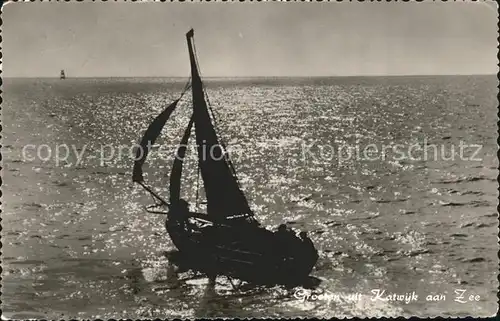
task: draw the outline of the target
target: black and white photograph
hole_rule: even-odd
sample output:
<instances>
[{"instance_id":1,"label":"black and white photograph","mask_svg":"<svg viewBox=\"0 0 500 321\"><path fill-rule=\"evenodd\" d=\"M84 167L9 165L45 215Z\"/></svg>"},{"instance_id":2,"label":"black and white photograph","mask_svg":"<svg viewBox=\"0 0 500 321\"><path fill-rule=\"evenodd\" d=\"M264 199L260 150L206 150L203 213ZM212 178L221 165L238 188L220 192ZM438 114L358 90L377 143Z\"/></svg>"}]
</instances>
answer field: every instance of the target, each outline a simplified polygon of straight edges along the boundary
<instances>
[{"instance_id":1,"label":"black and white photograph","mask_svg":"<svg viewBox=\"0 0 500 321\"><path fill-rule=\"evenodd\" d=\"M191 319L214 318L493 317L498 313L498 202L498 5L495 1L321 2L194 2L118 1L105 2L83 1L6 2L2 3L1 58L1 319Z\"/></svg>"}]
</instances>

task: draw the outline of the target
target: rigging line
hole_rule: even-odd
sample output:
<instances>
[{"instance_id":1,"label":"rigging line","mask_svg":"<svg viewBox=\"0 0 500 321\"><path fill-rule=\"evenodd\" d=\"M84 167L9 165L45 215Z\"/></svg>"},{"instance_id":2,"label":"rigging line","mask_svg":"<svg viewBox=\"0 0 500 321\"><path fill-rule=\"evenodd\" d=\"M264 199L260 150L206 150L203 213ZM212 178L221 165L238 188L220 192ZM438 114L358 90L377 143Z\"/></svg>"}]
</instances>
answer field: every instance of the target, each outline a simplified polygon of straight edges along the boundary
<instances>
[{"instance_id":1,"label":"rigging line","mask_svg":"<svg viewBox=\"0 0 500 321\"><path fill-rule=\"evenodd\" d=\"M151 198L152 198L156 205L158 205L157 200L152 194L150 194ZM160 204L161 206L161 203Z\"/></svg>"},{"instance_id":2,"label":"rigging line","mask_svg":"<svg viewBox=\"0 0 500 321\"><path fill-rule=\"evenodd\" d=\"M225 149L225 145L223 141L224 141L220 133L221 132L218 126L217 120L216 120L214 111L213 111L206 89L205 84L201 80L202 74L201 69L199 64L195 41L194 40L194 35L193 37L192 44L193 48L195 61L199 76L200 76L200 82L202 86L203 92L208 104L208 108L214 121L214 125L217 131L221 137L219 137Z\"/></svg>"},{"instance_id":3,"label":"rigging line","mask_svg":"<svg viewBox=\"0 0 500 321\"><path fill-rule=\"evenodd\" d=\"M235 177L239 186L241 187L239 183L239 180L236 173L236 170L231 160L229 159L226 144L222 134L222 131L219 126L219 122L218 122L217 118L221 118L217 111L213 109L204 83L200 80L202 86L205 98L206 98L208 106L208 109L213 120L216 131L219 135L219 137L220 143L226 152L225 154L224 152L224 157L228 163L230 167L230 169L232 173ZM201 76L201 72L199 69L199 73Z\"/></svg>"},{"instance_id":4,"label":"rigging line","mask_svg":"<svg viewBox=\"0 0 500 321\"><path fill-rule=\"evenodd\" d=\"M189 89L191 86L191 76L190 76L178 100L180 100L183 96Z\"/></svg>"},{"instance_id":5,"label":"rigging line","mask_svg":"<svg viewBox=\"0 0 500 321\"><path fill-rule=\"evenodd\" d=\"M144 183L142 182L138 182L145 190L149 192L151 196L155 197L158 201L160 201L162 205L170 206L164 199L155 192L148 186Z\"/></svg>"},{"instance_id":6,"label":"rigging line","mask_svg":"<svg viewBox=\"0 0 500 321\"><path fill-rule=\"evenodd\" d=\"M215 117L215 113L214 113L207 93L206 88L203 82L201 79L202 74L201 69L199 64L195 41L194 42L194 37L193 35L192 46L193 48L195 61L199 76L200 76L200 82L202 86L203 92L208 104L208 108L212 117L214 121L214 126L219 134L221 142L224 148L226 147L224 141L221 134L221 130L219 129L217 121Z\"/></svg>"},{"instance_id":7,"label":"rigging line","mask_svg":"<svg viewBox=\"0 0 500 321\"><path fill-rule=\"evenodd\" d=\"M196 65L198 72L198 73L200 76L201 79L201 71L199 65L197 52L195 43L194 39L194 35L193 35L191 40L194 53L194 56Z\"/></svg>"},{"instance_id":8,"label":"rigging line","mask_svg":"<svg viewBox=\"0 0 500 321\"><path fill-rule=\"evenodd\" d=\"M221 118L219 114L213 109L205 86L203 82L202 81L202 86L204 90L205 97L207 101L208 105L208 108L212 117L214 121L214 125L220 136L221 136L220 139L224 146L225 147L224 139L223 139L217 118L218 116L219 120Z\"/></svg>"},{"instance_id":9,"label":"rigging line","mask_svg":"<svg viewBox=\"0 0 500 321\"><path fill-rule=\"evenodd\" d=\"M241 186L235 170L234 166L228 156L227 149L226 145L223 138L215 116L215 113L212 107L204 84L201 80L202 73L199 65L197 52L195 43L193 35L192 45L193 47L195 61L198 71L200 78L200 82L202 86L204 94L208 104L208 108L211 114L212 118L214 122L214 126L219 135L220 142L225 151L224 158L227 162L233 175L234 176L239 187L241 188Z\"/></svg>"},{"instance_id":10,"label":"rigging line","mask_svg":"<svg viewBox=\"0 0 500 321\"><path fill-rule=\"evenodd\" d=\"M208 104L208 108L214 121L214 125L216 129L219 133L220 136L220 131L217 121L216 122L215 114L211 106L211 104L207 93L206 88L203 82L201 79L202 74L201 69L199 64L195 41L194 42L194 37L193 35L192 46L193 48L195 61L199 76L200 76L200 82L202 86L203 92ZM220 138L221 142L223 143L223 147L225 147L225 145L221 136Z\"/></svg>"},{"instance_id":11,"label":"rigging line","mask_svg":"<svg viewBox=\"0 0 500 321\"><path fill-rule=\"evenodd\" d=\"M217 118L218 116L220 119L220 115L216 114L216 113L212 107L207 93L204 85L202 81L202 86L204 90L205 96L208 104L208 108L214 122L214 126L216 130L219 135L220 142L225 150L226 148L226 146L224 138L222 136L222 131L219 126L219 124Z\"/></svg>"},{"instance_id":12,"label":"rigging line","mask_svg":"<svg viewBox=\"0 0 500 321\"><path fill-rule=\"evenodd\" d=\"M196 208L198 211L199 201L199 186L200 170L200 166L197 166L197 173L196 190Z\"/></svg>"},{"instance_id":13,"label":"rigging line","mask_svg":"<svg viewBox=\"0 0 500 321\"><path fill-rule=\"evenodd\" d=\"M224 156L225 159L228 163L231 171L236 180L239 187L241 187L239 180L236 173L236 170L232 162L228 156L229 152L228 153L224 138L222 136L220 128L217 121L216 114L215 110L212 108L208 95L205 90L205 93L208 104L209 110L214 121L214 125L216 130L219 134L219 136L220 142L225 151ZM220 117L217 112L217 117L221 118ZM203 88L204 86L202 82Z\"/></svg>"}]
</instances>

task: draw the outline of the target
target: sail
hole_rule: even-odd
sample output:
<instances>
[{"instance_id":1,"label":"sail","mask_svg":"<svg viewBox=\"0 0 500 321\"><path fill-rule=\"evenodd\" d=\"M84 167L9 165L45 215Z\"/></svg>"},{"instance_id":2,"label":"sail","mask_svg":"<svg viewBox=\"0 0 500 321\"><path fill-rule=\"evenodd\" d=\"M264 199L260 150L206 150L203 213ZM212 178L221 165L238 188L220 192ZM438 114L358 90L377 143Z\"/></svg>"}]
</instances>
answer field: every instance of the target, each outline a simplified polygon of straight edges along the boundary
<instances>
[{"instance_id":1,"label":"sail","mask_svg":"<svg viewBox=\"0 0 500 321\"><path fill-rule=\"evenodd\" d=\"M166 122L167 121L177 105L179 98L173 102L159 115L155 118L146 131L139 145L141 145L137 148L133 170L133 174L132 178L133 182L144 182L142 167L147 157L149 150L154 143L161 132Z\"/></svg>"},{"instance_id":2,"label":"sail","mask_svg":"<svg viewBox=\"0 0 500 321\"><path fill-rule=\"evenodd\" d=\"M170 200L171 204L175 204L180 198L181 179L182 173L182 169L184 158L186 153L187 145L191 132L194 121L194 117L192 116L181 140L172 168L170 178Z\"/></svg>"},{"instance_id":3,"label":"sail","mask_svg":"<svg viewBox=\"0 0 500 321\"><path fill-rule=\"evenodd\" d=\"M253 215L253 214L243 193L239 187L237 180L232 170L228 160L228 155L222 154L225 152L221 146L210 117L204 95L202 83L199 74L192 41L193 33L191 29L186 35L187 39L191 66L191 71L194 118L196 139L200 170L204 185L207 202L207 214L215 218L223 219L235 215Z\"/></svg>"}]
</instances>

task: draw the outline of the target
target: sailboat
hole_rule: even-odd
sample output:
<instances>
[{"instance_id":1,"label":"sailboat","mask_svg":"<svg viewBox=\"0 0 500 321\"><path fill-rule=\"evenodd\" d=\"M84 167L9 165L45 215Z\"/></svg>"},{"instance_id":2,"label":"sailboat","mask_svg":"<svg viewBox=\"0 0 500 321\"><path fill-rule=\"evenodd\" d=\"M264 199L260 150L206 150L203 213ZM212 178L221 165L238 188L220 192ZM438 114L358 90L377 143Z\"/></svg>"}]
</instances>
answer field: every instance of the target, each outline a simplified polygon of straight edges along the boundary
<instances>
[{"instance_id":1,"label":"sailboat","mask_svg":"<svg viewBox=\"0 0 500 321\"><path fill-rule=\"evenodd\" d=\"M60 79L65 79L66 78L64 70L61 70L60 75Z\"/></svg>"},{"instance_id":2,"label":"sailboat","mask_svg":"<svg viewBox=\"0 0 500 321\"><path fill-rule=\"evenodd\" d=\"M192 28L186 35L191 69L191 77L181 95L153 120L145 132L140 142L133 169L132 181L142 186L156 200L156 204L145 208L148 212L166 214L165 227L173 243L178 250L177 260L189 268L212 276L223 275L252 283L265 284L298 284L308 277L318 258L317 251L305 232L301 232L299 237L283 223L277 231L268 230L259 223L250 207L247 199L241 188L235 169L218 129L215 116L211 107L200 75L194 43L194 32ZM144 181L142 168L149 152L183 95L191 87L193 111L180 142L170 173L170 193L168 201ZM193 126L198 160L198 175L201 174L206 198L206 213L190 210L188 203L181 198L181 180L186 147L191 135Z\"/></svg>"}]
</instances>

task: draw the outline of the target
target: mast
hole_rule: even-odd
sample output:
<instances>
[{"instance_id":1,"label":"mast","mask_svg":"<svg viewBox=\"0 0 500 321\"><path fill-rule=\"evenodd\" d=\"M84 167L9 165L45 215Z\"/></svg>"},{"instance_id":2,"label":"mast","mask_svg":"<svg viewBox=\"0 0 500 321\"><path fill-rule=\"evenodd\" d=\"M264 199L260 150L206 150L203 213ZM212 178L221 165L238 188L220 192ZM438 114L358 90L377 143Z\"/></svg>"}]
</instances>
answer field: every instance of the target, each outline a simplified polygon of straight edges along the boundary
<instances>
[{"instance_id":1,"label":"mast","mask_svg":"<svg viewBox=\"0 0 500 321\"><path fill-rule=\"evenodd\" d=\"M180 200L182 168L183 168L183 163L185 156L188 142L191 132L194 121L193 117L191 117L188 125L185 131L178 148L175 156L171 171L170 178L170 204L176 204Z\"/></svg>"},{"instance_id":2,"label":"mast","mask_svg":"<svg viewBox=\"0 0 500 321\"><path fill-rule=\"evenodd\" d=\"M231 216L239 215L254 216L243 193L240 189L236 178L228 161L227 153L221 144L216 134L205 99L202 82L199 73L194 46L194 32L192 28L186 35L190 60L193 103L193 116L195 127L196 141L198 153L199 166L205 189L207 201L207 214L215 218L224 219Z\"/></svg>"}]
</instances>

